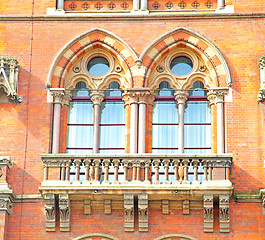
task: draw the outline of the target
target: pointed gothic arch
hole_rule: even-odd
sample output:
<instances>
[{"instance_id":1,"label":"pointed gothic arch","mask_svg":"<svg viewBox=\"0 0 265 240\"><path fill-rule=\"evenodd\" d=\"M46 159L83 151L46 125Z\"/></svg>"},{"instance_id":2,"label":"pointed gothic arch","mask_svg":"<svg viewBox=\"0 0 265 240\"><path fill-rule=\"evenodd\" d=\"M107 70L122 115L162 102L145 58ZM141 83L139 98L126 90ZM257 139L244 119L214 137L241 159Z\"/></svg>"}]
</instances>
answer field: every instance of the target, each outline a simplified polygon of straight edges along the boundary
<instances>
[{"instance_id":1,"label":"pointed gothic arch","mask_svg":"<svg viewBox=\"0 0 265 240\"><path fill-rule=\"evenodd\" d=\"M146 71L145 76L144 87L148 87L150 85L156 85L150 77L154 71L160 59L167 55L170 51L174 51L177 49L182 49L183 53L185 50L192 52L197 56L202 59L209 73L208 75L211 77L211 82L208 82L209 87L224 87L231 86L232 83L229 69L227 64L224 58L218 49L208 40L206 38L195 32L185 28L178 28L163 35L151 43L145 51L141 54L140 59L142 62L142 64ZM190 84L185 83L181 84L177 84L182 86Z\"/></svg>"},{"instance_id":2,"label":"pointed gothic arch","mask_svg":"<svg viewBox=\"0 0 265 240\"><path fill-rule=\"evenodd\" d=\"M120 84L123 85L129 85L126 87L132 86L132 75L130 69L136 65L136 60L138 59L136 54L129 45L125 43L122 39L112 33L101 29L97 28L81 34L67 44L63 48L59 53L53 62L52 66L51 66L46 85L49 88L63 88L65 84L65 78L67 74L72 68L74 63L83 56L89 51L95 49L103 49L108 52L113 56L118 59L122 68L124 69L128 84ZM91 83L90 85L90 79L83 78L91 87L96 87Z\"/></svg>"}]
</instances>

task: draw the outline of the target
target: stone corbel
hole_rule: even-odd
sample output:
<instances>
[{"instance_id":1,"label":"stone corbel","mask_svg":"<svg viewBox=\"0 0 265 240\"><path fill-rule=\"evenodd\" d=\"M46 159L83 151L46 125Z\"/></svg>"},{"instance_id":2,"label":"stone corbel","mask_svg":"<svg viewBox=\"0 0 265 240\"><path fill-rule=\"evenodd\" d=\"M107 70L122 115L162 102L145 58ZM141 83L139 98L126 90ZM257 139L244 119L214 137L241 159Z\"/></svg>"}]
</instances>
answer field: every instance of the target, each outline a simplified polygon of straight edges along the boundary
<instances>
[{"instance_id":1,"label":"stone corbel","mask_svg":"<svg viewBox=\"0 0 265 240\"><path fill-rule=\"evenodd\" d=\"M162 214L169 214L169 200L164 199L163 201L162 199Z\"/></svg>"},{"instance_id":2,"label":"stone corbel","mask_svg":"<svg viewBox=\"0 0 265 240\"><path fill-rule=\"evenodd\" d=\"M23 101L22 96L18 96L18 81L19 63L16 58L6 57L0 57L0 88L2 87L4 92L5 92L8 97L10 102L13 102L20 103Z\"/></svg>"},{"instance_id":3,"label":"stone corbel","mask_svg":"<svg viewBox=\"0 0 265 240\"><path fill-rule=\"evenodd\" d=\"M134 230L134 196L131 194L124 194L124 227L126 232L133 232Z\"/></svg>"},{"instance_id":4,"label":"stone corbel","mask_svg":"<svg viewBox=\"0 0 265 240\"><path fill-rule=\"evenodd\" d=\"M230 231L230 227L229 210L229 195L219 195L219 214L220 228L220 232L228 232Z\"/></svg>"},{"instance_id":5,"label":"stone corbel","mask_svg":"<svg viewBox=\"0 0 265 240\"><path fill-rule=\"evenodd\" d=\"M60 194L59 197L59 202L60 220L60 231L67 232L65 231L70 231L70 200L68 196L68 194Z\"/></svg>"},{"instance_id":6,"label":"stone corbel","mask_svg":"<svg viewBox=\"0 0 265 240\"><path fill-rule=\"evenodd\" d=\"M190 201L188 200L184 200L183 203L183 214L185 215L189 215L190 213Z\"/></svg>"},{"instance_id":7,"label":"stone corbel","mask_svg":"<svg viewBox=\"0 0 265 240\"><path fill-rule=\"evenodd\" d=\"M89 214L90 216L91 212L91 200L89 199L85 199L84 202L84 214Z\"/></svg>"},{"instance_id":8,"label":"stone corbel","mask_svg":"<svg viewBox=\"0 0 265 240\"><path fill-rule=\"evenodd\" d=\"M46 193L44 197L45 204L46 218L46 231L50 232L55 231L56 221L55 223L56 215L55 202L55 198L54 194L50 193Z\"/></svg>"},{"instance_id":9,"label":"stone corbel","mask_svg":"<svg viewBox=\"0 0 265 240\"><path fill-rule=\"evenodd\" d=\"M213 232L214 219L213 214L213 195L204 195L204 232Z\"/></svg>"},{"instance_id":10,"label":"stone corbel","mask_svg":"<svg viewBox=\"0 0 265 240\"><path fill-rule=\"evenodd\" d=\"M109 199L105 199L104 202L104 214L111 214L111 200Z\"/></svg>"},{"instance_id":11,"label":"stone corbel","mask_svg":"<svg viewBox=\"0 0 265 240\"><path fill-rule=\"evenodd\" d=\"M260 88L258 96L258 103L261 102L265 101L265 55L263 55L259 61L258 65L260 69Z\"/></svg>"},{"instance_id":12,"label":"stone corbel","mask_svg":"<svg viewBox=\"0 0 265 240\"><path fill-rule=\"evenodd\" d=\"M138 204L139 222L139 232L144 232L148 231L148 215L149 217L148 210L148 195L144 194L140 195L138 195Z\"/></svg>"}]
</instances>

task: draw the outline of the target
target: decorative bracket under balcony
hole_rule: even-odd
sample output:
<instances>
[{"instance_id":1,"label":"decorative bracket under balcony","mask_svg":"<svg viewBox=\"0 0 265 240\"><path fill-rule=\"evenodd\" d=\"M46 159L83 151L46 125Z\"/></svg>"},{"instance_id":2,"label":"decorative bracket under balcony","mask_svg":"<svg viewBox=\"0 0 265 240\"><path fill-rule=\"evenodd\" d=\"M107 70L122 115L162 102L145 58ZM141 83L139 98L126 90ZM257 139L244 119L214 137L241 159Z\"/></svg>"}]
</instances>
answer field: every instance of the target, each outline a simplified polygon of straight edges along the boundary
<instances>
[{"instance_id":1,"label":"decorative bracket under balcony","mask_svg":"<svg viewBox=\"0 0 265 240\"><path fill-rule=\"evenodd\" d=\"M232 164L232 154L226 154L175 155L165 154L140 154L104 155L100 154L82 155L54 154L42 155L44 170L44 180L39 188L42 194L46 198L52 194L59 207L61 215L64 209L63 217L60 221L61 231L70 231L70 208L82 209L85 214L93 214L93 209L102 209L105 214L111 214L113 210L124 209L124 223L125 231L134 231L134 225L137 221L139 231L148 231L149 219L149 208L160 209L163 214L170 214L170 211L178 209L188 216L193 209L204 209L204 228L206 232L213 232L213 200L218 201L220 208L220 232L229 232L229 199L233 190L229 177L230 168ZM62 205L61 200L67 194L67 204ZM136 222L135 216L140 217Z\"/></svg>"},{"instance_id":2,"label":"decorative bracket under balcony","mask_svg":"<svg viewBox=\"0 0 265 240\"><path fill-rule=\"evenodd\" d=\"M11 102L21 103L22 101L22 96L18 96L18 81L19 63L17 59L16 58L8 57L0 57L0 97L4 92L8 98L8 101Z\"/></svg>"}]
</instances>

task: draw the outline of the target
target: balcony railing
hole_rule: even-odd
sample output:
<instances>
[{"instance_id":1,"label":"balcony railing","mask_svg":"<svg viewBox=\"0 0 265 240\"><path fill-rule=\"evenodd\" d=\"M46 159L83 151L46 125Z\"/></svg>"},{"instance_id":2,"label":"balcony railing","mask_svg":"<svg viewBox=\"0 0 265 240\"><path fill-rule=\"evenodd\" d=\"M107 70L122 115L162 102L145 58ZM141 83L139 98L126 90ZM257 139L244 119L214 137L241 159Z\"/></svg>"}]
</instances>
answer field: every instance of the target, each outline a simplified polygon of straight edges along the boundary
<instances>
[{"instance_id":1,"label":"balcony railing","mask_svg":"<svg viewBox=\"0 0 265 240\"><path fill-rule=\"evenodd\" d=\"M44 170L44 178L45 186L51 180L60 182L60 186L62 184L77 186L78 185L86 186L93 185L111 186L120 185L145 185L164 186L170 184L175 186L200 185L206 184L218 180L229 180L229 172L232 162L232 154L226 154L218 155L216 154L184 155L146 154L140 154L106 155L98 154L84 155L52 154L42 155Z\"/></svg>"}]
</instances>

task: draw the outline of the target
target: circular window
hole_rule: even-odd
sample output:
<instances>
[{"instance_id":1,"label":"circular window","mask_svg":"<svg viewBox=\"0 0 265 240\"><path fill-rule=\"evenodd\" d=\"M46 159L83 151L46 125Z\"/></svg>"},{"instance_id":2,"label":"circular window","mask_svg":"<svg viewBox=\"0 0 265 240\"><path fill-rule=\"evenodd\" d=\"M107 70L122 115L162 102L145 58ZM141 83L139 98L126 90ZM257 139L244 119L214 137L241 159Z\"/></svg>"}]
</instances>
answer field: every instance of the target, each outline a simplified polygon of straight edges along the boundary
<instances>
[{"instance_id":1,"label":"circular window","mask_svg":"<svg viewBox=\"0 0 265 240\"><path fill-rule=\"evenodd\" d=\"M173 73L177 75L182 76L187 74L190 73L193 67L193 63L192 62L188 57L183 56L179 56L175 58L174 58L170 64L170 68Z\"/></svg>"},{"instance_id":2,"label":"circular window","mask_svg":"<svg viewBox=\"0 0 265 240\"><path fill-rule=\"evenodd\" d=\"M89 61L87 66L88 72L92 75L97 76L101 76L107 73L109 69L109 63L105 58L101 57L94 57Z\"/></svg>"}]
</instances>

